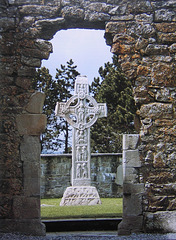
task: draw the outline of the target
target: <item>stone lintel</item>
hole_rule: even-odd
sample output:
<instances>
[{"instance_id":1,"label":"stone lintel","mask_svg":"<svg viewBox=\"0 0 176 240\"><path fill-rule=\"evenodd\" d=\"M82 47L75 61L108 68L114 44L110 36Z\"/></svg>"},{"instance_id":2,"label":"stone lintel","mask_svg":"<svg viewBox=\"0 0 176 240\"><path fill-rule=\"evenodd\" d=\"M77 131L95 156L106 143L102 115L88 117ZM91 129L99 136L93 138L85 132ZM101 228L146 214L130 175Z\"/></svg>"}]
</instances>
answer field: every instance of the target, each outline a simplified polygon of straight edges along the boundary
<instances>
[{"instance_id":1,"label":"stone lintel","mask_svg":"<svg viewBox=\"0 0 176 240\"><path fill-rule=\"evenodd\" d=\"M101 201L98 193L96 188L92 186L70 186L72 187L67 187L66 191L64 193L63 197L61 201L60 206L64 206L83 205L94 205L101 204Z\"/></svg>"}]
</instances>

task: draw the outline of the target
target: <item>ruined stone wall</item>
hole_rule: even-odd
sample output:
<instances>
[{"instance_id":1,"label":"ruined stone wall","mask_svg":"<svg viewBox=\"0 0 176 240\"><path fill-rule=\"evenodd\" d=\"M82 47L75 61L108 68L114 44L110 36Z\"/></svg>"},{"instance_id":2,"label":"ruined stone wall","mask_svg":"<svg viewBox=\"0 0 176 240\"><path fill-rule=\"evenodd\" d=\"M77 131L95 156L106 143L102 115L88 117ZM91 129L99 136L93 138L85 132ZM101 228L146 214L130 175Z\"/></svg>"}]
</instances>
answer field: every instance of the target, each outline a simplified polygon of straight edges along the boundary
<instances>
[{"instance_id":1,"label":"ruined stone wall","mask_svg":"<svg viewBox=\"0 0 176 240\"><path fill-rule=\"evenodd\" d=\"M120 171L122 168L122 154L110 154L104 154L98 153L100 154L91 154L91 185L96 187L101 198L102 197L122 197L122 188L123 182L122 171ZM41 198L62 198L65 191L67 187L71 186L71 169L72 159L71 154L42 154L41 157Z\"/></svg>"},{"instance_id":2,"label":"ruined stone wall","mask_svg":"<svg viewBox=\"0 0 176 240\"><path fill-rule=\"evenodd\" d=\"M32 80L36 67L40 67L41 59L47 59L52 51L52 46L47 40L51 39L58 30L77 27L78 28L105 29L106 43L112 46L111 51L119 56L119 62L126 75L132 82L134 86L134 96L138 109L135 122L140 134L139 150L141 166L138 170L140 178L138 183L144 183L144 193L142 199L143 230L152 231L156 228L160 231L176 231L175 227L167 228L168 224L163 225L154 220L158 219L157 215L162 213L174 216L176 208L175 195L176 178L175 169L176 157L175 148L176 144L175 111L175 102L176 96L175 92L176 78L175 66L176 42L176 19L175 14L176 4L174 0L83 0L79 1L75 0L1 0L0 5L0 53L1 61L0 68L1 72L0 79L0 145L1 152L0 161L0 219L1 231L18 231L27 234L44 234L44 229L40 222L39 199L40 192L38 184L39 172L38 168L34 168L34 163L39 166L39 155L40 149L39 136L45 126L45 117L41 113L43 98L42 94L35 93L31 86Z\"/></svg>"}]
</instances>

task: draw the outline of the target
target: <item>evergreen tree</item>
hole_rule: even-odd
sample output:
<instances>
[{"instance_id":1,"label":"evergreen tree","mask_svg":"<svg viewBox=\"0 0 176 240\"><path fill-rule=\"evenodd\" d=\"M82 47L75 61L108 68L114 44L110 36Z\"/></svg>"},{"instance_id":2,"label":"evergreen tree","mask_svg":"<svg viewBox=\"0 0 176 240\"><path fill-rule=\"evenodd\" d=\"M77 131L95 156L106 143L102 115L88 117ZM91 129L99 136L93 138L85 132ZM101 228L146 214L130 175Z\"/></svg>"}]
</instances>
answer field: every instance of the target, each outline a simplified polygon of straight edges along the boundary
<instances>
[{"instance_id":1,"label":"evergreen tree","mask_svg":"<svg viewBox=\"0 0 176 240\"><path fill-rule=\"evenodd\" d=\"M73 94L74 87L76 76L80 75L78 71L75 69L78 67L73 65L74 63L71 58L71 60L67 62L67 66L63 65L61 65L61 69L56 69L56 76L57 84L59 92L59 101L62 102L67 102ZM69 151L69 146L68 142L69 138L69 133L71 130L68 123L65 119L61 118L60 119L60 125L59 123L60 130L64 135L64 153L68 153Z\"/></svg>"},{"instance_id":2,"label":"evergreen tree","mask_svg":"<svg viewBox=\"0 0 176 240\"><path fill-rule=\"evenodd\" d=\"M132 123L134 119L134 115L136 111L133 95L132 97L132 85L130 81L125 76L118 65L117 56L113 55L113 63L106 63L104 68L102 67L99 68L99 72L101 79L99 77L94 79L91 86L91 90L95 99L99 102L107 102L108 114L107 118L100 119L92 126L91 131L91 141L92 151L97 152L116 152L121 151L121 143L122 141L121 134L126 133L134 133L134 127Z\"/></svg>"},{"instance_id":3,"label":"evergreen tree","mask_svg":"<svg viewBox=\"0 0 176 240\"><path fill-rule=\"evenodd\" d=\"M54 80L49 73L49 71L47 68L43 67L37 70L33 82L33 88L39 91L44 92L46 96L43 109L43 113L47 115L47 124L45 132L41 135L42 150L43 152L48 151L58 151L59 148L64 148L64 152L67 153L69 152L69 144L68 142L70 129L66 121L63 119L55 116L55 110L56 102L65 102L72 96L72 92L74 88L74 83L77 75L80 73L76 70L77 66L75 66L72 59L67 62L67 65L61 65L61 69L56 69L56 75ZM64 138L61 137L62 134L64 134Z\"/></svg>"}]
</instances>

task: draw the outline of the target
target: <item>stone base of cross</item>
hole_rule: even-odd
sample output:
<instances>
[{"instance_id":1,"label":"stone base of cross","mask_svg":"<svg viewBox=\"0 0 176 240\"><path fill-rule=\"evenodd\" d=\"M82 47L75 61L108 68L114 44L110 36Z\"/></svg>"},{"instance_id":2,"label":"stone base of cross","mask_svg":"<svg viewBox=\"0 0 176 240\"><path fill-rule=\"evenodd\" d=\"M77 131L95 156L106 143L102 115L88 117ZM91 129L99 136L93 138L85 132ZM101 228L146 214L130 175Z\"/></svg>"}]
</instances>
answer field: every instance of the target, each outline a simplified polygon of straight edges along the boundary
<instances>
[{"instance_id":1,"label":"stone base of cross","mask_svg":"<svg viewBox=\"0 0 176 240\"><path fill-rule=\"evenodd\" d=\"M61 206L80 205L90 205L101 204L100 198L96 188L91 186L90 161L90 157L91 153L90 148L90 127L95 123L98 118L107 116L107 108L105 103L97 103L94 98L89 95L89 86L87 77L82 77L80 76L76 78L74 91L74 95L65 103L57 103L55 112L57 117L58 116L65 118L69 124L73 127L72 148L72 178L71 180L72 186L67 188L64 194L60 204Z\"/></svg>"},{"instance_id":2,"label":"stone base of cross","mask_svg":"<svg viewBox=\"0 0 176 240\"><path fill-rule=\"evenodd\" d=\"M92 205L101 204L101 201L98 192L96 188L92 186L70 186L72 187L67 187L67 188L64 193L64 194L60 203L60 206L65 206L82 205Z\"/></svg>"}]
</instances>

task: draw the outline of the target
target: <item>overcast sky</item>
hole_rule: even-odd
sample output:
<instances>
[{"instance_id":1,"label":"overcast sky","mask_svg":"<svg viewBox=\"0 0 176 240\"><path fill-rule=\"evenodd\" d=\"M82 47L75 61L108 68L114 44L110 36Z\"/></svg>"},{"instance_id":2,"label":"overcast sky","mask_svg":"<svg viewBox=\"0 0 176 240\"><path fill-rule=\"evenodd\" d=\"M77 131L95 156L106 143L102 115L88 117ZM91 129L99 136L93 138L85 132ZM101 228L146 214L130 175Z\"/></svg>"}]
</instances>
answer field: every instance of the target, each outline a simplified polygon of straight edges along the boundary
<instances>
[{"instance_id":1,"label":"overcast sky","mask_svg":"<svg viewBox=\"0 0 176 240\"><path fill-rule=\"evenodd\" d=\"M51 53L49 59L42 61L42 66L49 68L50 74L55 78L56 68L60 68L60 64L66 65L66 62L72 59L75 65L77 65L77 71L79 71L81 75L87 75L90 84L92 82L93 78L99 76L98 71L99 67L104 66L104 62L105 63L109 61L112 62L112 55L110 52L110 47L106 45L104 37L104 30L95 30L73 29L68 30L62 30L57 32L51 42L53 46L53 53Z\"/></svg>"}]
</instances>

